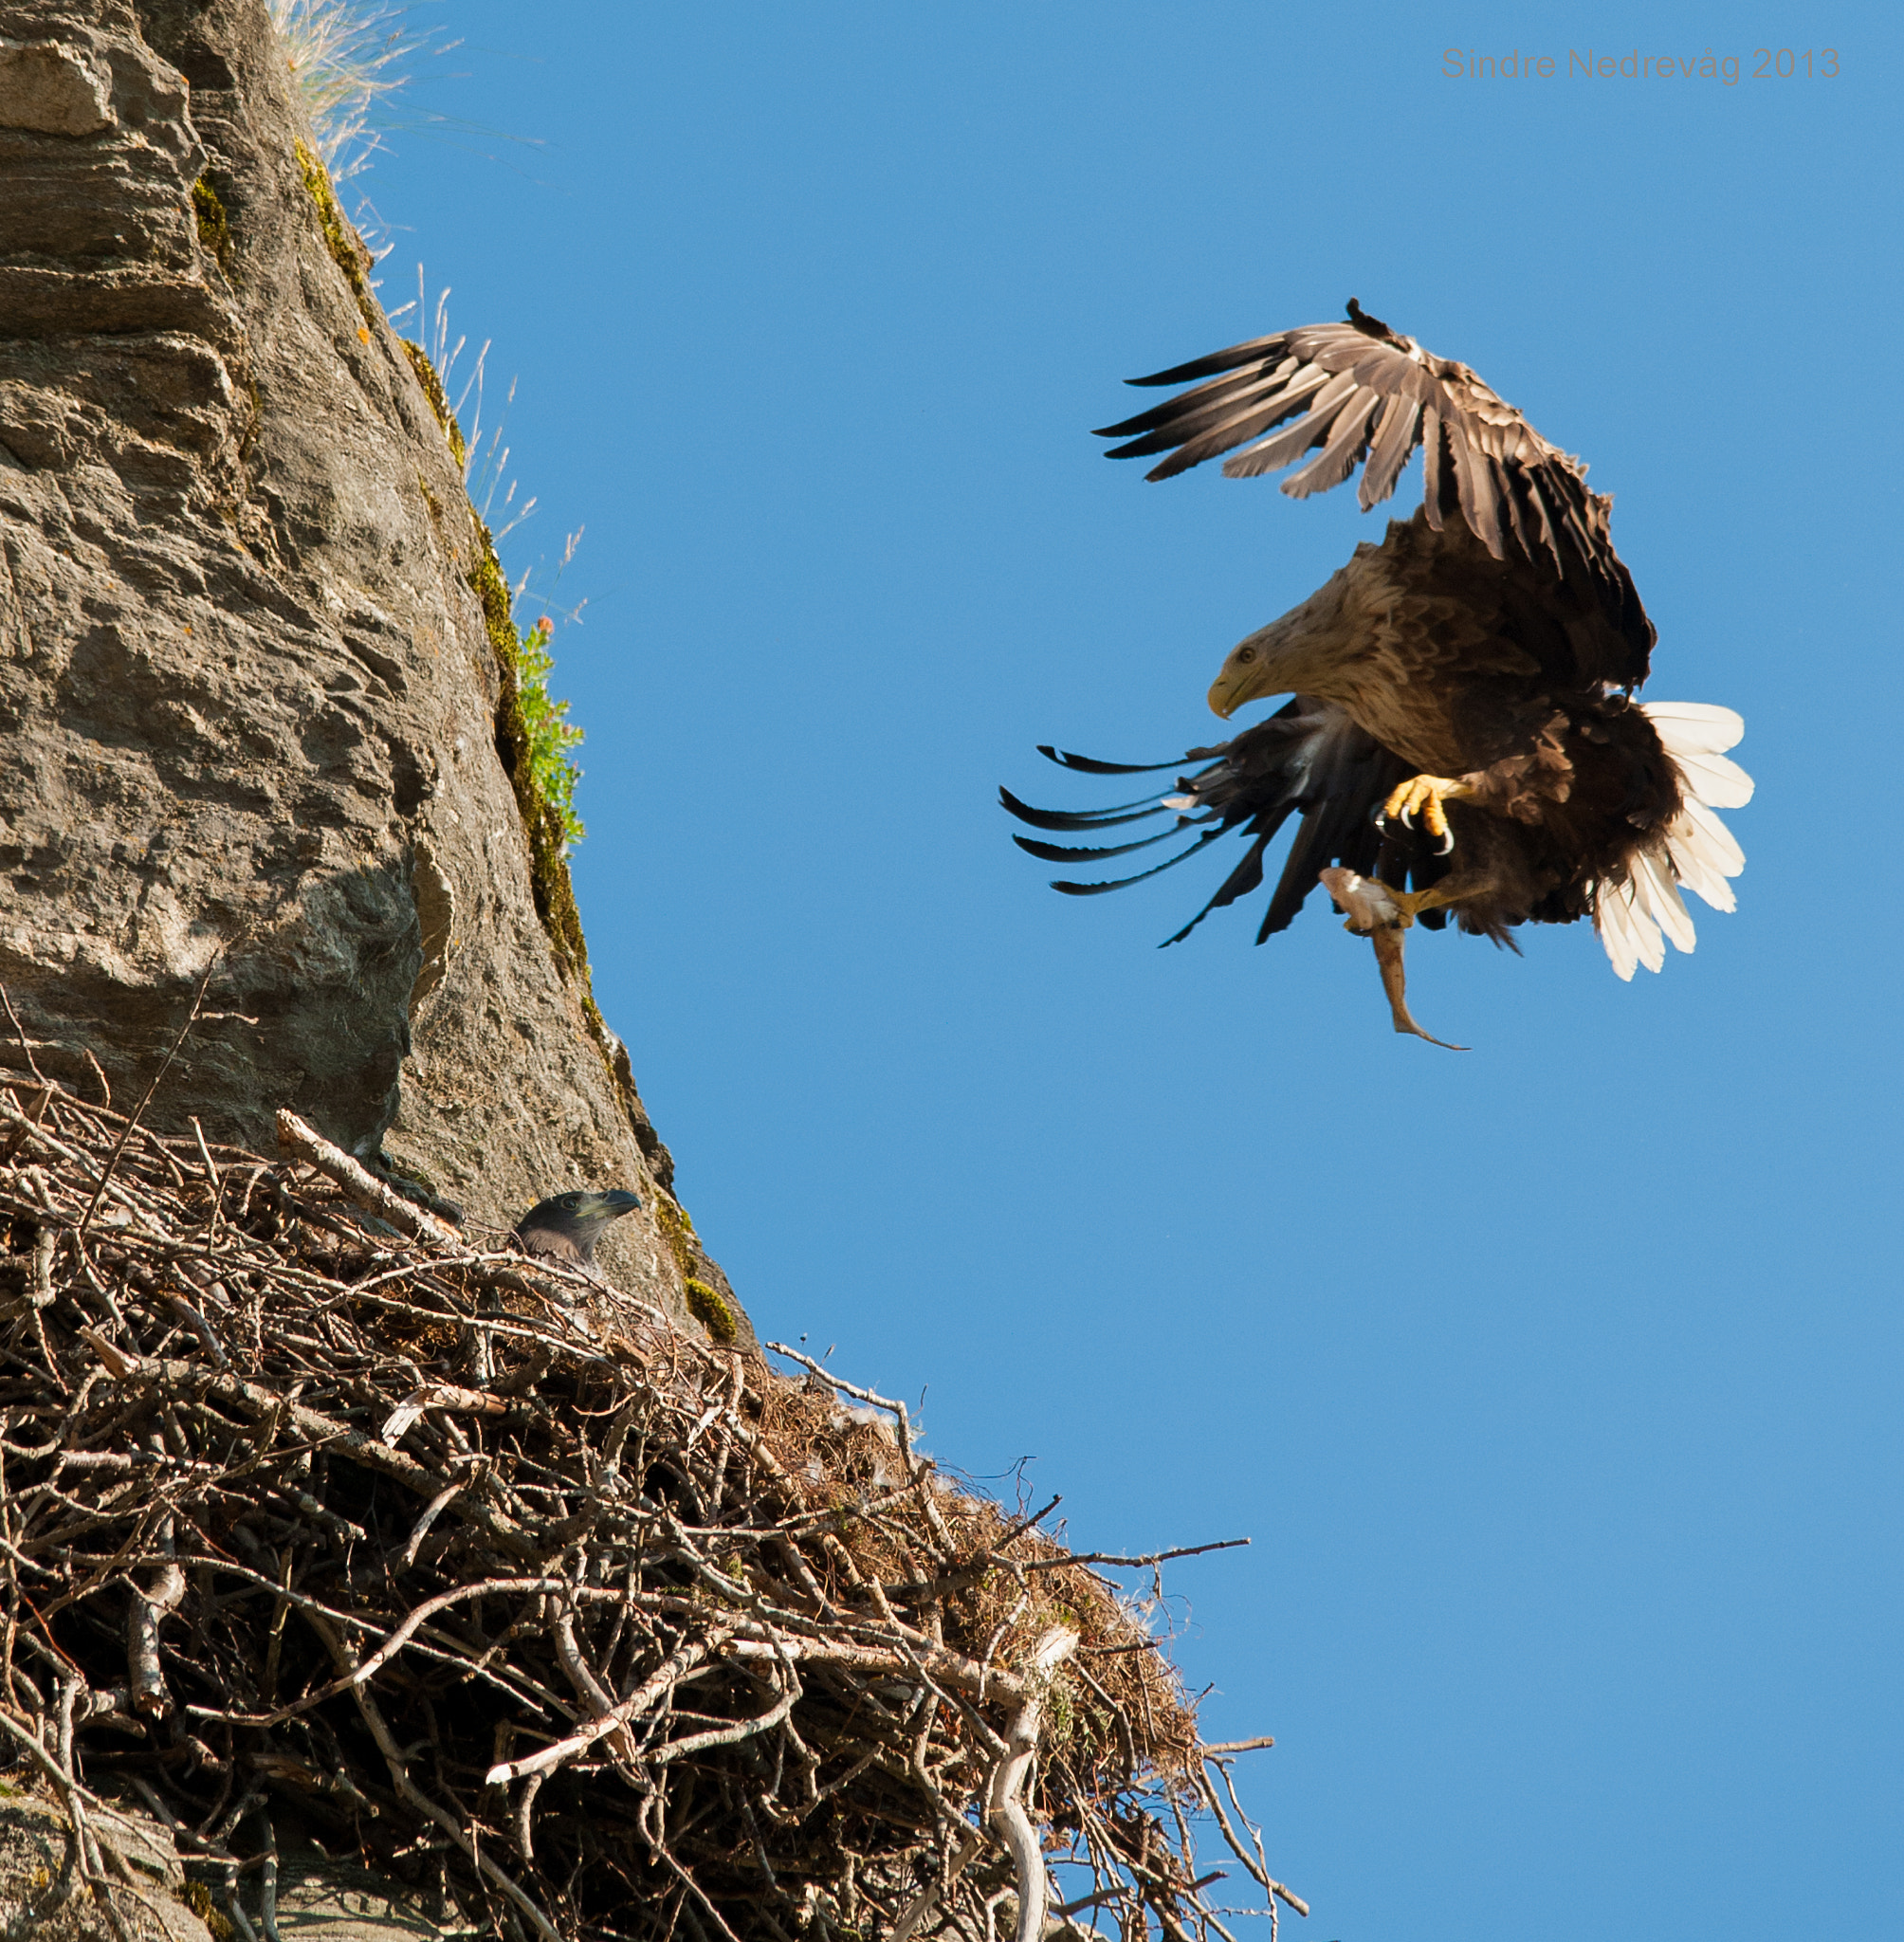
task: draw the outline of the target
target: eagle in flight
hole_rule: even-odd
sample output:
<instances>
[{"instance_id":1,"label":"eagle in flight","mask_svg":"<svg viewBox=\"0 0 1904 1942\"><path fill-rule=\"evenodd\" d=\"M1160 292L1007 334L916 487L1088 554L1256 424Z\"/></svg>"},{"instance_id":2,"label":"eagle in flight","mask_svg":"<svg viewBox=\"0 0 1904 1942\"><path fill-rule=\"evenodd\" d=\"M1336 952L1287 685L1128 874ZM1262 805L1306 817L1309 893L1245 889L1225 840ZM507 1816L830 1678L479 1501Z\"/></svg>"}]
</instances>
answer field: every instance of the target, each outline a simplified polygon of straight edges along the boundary
<instances>
[{"instance_id":1,"label":"eagle in flight","mask_svg":"<svg viewBox=\"0 0 1904 1942\"><path fill-rule=\"evenodd\" d=\"M1073 896L1113 890L1168 869L1236 830L1248 848L1203 908L1168 944L1264 883L1266 848L1291 816L1299 819L1256 941L1287 927L1318 882L1375 946L1397 1031L1427 1037L1406 1007L1401 937L1418 920L1510 943L1515 925L1591 918L1619 977L1663 965L1663 939L1690 952L1695 938L1681 889L1726 911L1744 854L1714 811L1748 802L1752 781L1725 753L1744 733L1737 714L1712 705L1636 701L1657 636L1609 534L1610 499L1587 489L1584 465L1551 445L1463 363L1439 358L1348 302L1347 320L1262 337L1131 383L1193 387L1096 435L1119 439L1110 458L1162 457L1146 477L1161 481L1222 453L1225 477L1254 477L1308 459L1281 486L1298 499L1335 486L1362 466L1359 499L1365 511L1388 498L1416 449L1424 451L1423 503L1299 606L1236 646L1208 694L1224 719L1248 702L1290 694L1288 704L1228 741L1159 764L1112 763L1042 747L1062 767L1099 776L1201 765L1153 796L1090 812L1038 810L1001 789L1004 807L1038 831L1093 835L1163 817L1163 831L1083 845L1014 838L1041 860L1096 865L1182 834L1190 840L1163 863L1110 881L1054 883Z\"/></svg>"}]
</instances>

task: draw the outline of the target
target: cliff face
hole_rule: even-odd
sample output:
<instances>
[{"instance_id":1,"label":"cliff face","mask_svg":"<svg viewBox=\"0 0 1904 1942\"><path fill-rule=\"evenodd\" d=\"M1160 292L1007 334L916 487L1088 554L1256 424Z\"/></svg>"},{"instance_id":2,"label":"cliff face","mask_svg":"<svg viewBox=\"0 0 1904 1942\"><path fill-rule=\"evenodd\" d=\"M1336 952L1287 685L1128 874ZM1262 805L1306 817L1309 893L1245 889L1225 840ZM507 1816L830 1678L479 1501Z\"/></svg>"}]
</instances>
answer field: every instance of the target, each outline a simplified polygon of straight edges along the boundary
<instances>
[{"instance_id":1,"label":"cliff face","mask_svg":"<svg viewBox=\"0 0 1904 1942\"><path fill-rule=\"evenodd\" d=\"M506 591L467 502L429 368L389 327L365 280L370 264L312 156L260 0L0 0L0 974L19 1024L0 1023L0 1066L38 1068L126 1110L156 1072L209 974L202 1014L147 1118L257 1146L286 1104L341 1145L388 1162L500 1227L542 1195L578 1184L633 1186L647 1208L611 1232L601 1257L616 1282L713 1329L746 1325L668 1192L672 1165L643 1113L627 1062L595 1013L560 851L526 774L505 657Z\"/></svg>"}]
</instances>

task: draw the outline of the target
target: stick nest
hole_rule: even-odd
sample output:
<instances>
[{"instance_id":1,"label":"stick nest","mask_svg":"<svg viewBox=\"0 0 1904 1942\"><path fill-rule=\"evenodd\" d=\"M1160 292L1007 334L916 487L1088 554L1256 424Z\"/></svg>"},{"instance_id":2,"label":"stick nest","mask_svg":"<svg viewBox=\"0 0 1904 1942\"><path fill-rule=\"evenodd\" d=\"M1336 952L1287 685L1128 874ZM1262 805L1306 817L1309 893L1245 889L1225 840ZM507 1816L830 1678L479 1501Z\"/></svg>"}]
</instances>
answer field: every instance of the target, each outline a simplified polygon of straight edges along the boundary
<instances>
[{"instance_id":1,"label":"stick nest","mask_svg":"<svg viewBox=\"0 0 1904 1942\"><path fill-rule=\"evenodd\" d=\"M788 1381L755 1359L684 1340L657 1314L581 1275L472 1244L283 1114L279 1160L155 1134L58 1089L17 1084L0 1090L0 1740L64 1805L72 1827L65 1865L37 1918L89 1889L121 1935L144 1927L97 1830L135 1797L172 1824L220 1933L272 1935L280 1828L441 1893L447 1916L516 1941L667 1937L1228 1935L1193 1837L1216 1829L1273 1920L1280 1889L1142 1608L1029 1518L949 1482L914 1446L905 1412L816 1369Z\"/></svg>"}]
</instances>

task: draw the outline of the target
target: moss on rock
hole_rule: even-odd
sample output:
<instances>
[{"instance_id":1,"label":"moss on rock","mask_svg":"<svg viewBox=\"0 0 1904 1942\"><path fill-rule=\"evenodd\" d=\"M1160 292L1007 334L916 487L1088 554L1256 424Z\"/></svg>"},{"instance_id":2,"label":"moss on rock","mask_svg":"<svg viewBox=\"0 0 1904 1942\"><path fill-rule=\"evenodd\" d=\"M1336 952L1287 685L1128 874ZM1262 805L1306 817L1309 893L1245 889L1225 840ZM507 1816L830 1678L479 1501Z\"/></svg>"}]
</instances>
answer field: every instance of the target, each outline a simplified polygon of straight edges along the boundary
<instances>
[{"instance_id":1,"label":"moss on rock","mask_svg":"<svg viewBox=\"0 0 1904 1942\"><path fill-rule=\"evenodd\" d=\"M339 207L325 165L302 139L293 144L303 184L317 209L320 229L329 252L342 271L367 324L374 328L381 322L381 314L368 280L375 260Z\"/></svg>"},{"instance_id":2,"label":"moss on rock","mask_svg":"<svg viewBox=\"0 0 1904 1942\"><path fill-rule=\"evenodd\" d=\"M192 185L191 192L198 237L202 246L211 252L229 281L232 274L232 241L228 216L222 201L207 175L200 175Z\"/></svg>"},{"instance_id":3,"label":"moss on rock","mask_svg":"<svg viewBox=\"0 0 1904 1942\"><path fill-rule=\"evenodd\" d=\"M732 1309L717 1290L697 1276L687 1276L684 1284L687 1306L713 1341L722 1346L730 1346L739 1338L739 1326Z\"/></svg>"},{"instance_id":4,"label":"moss on rock","mask_svg":"<svg viewBox=\"0 0 1904 1942\"><path fill-rule=\"evenodd\" d=\"M452 457L460 469L467 464L467 448L458 421L449 403L440 377L428 355L420 344L399 338L400 347L415 375L434 415L445 432Z\"/></svg>"},{"instance_id":5,"label":"moss on rock","mask_svg":"<svg viewBox=\"0 0 1904 1942\"><path fill-rule=\"evenodd\" d=\"M653 1209L656 1223L672 1255L681 1276L687 1307L714 1342L726 1347L739 1339L741 1328L734 1309L723 1293L700 1274L699 1242L688 1212L672 1197L657 1197Z\"/></svg>"}]
</instances>

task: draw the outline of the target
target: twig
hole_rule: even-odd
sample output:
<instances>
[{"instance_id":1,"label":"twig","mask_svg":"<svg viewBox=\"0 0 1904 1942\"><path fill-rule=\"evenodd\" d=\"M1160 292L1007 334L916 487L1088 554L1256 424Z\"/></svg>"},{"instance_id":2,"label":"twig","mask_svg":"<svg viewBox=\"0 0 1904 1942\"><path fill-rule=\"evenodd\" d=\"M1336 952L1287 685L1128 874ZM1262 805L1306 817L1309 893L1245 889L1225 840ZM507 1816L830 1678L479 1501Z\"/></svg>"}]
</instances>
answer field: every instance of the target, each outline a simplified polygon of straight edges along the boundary
<instances>
[{"instance_id":1,"label":"twig","mask_svg":"<svg viewBox=\"0 0 1904 1942\"><path fill-rule=\"evenodd\" d=\"M498 1763L485 1776L485 1786L505 1786L513 1780L549 1771L643 1713L659 1702L684 1676L723 1640L718 1633L706 1640L685 1642L636 1690L607 1712L588 1721L573 1734L521 1761Z\"/></svg>"},{"instance_id":2,"label":"twig","mask_svg":"<svg viewBox=\"0 0 1904 1942\"><path fill-rule=\"evenodd\" d=\"M1153 1566L1171 1560L1249 1546L1252 1541L1246 1537L1169 1549L1137 1556L1126 1556L1105 1553L1068 1553L1063 1556L1021 1561L1019 1567L1028 1571L1074 1566L1101 1565L1125 1567Z\"/></svg>"},{"instance_id":3,"label":"twig","mask_svg":"<svg viewBox=\"0 0 1904 1942\"><path fill-rule=\"evenodd\" d=\"M396 1791L415 1809L449 1836L487 1879L499 1887L548 1942L563 1942L563 1938L536 1901L474 1843L455 1817L422 1792L409 1774L407 1758L397 1746L374 1698L362 1686L352 1689L357 1706L384 1758ZM340 1634L320 1632L339 1664L352 1671L349 1650Z\"/></svg>"},{"instance_id":4,"label":"twig","mask_svg":"<svg viewBox=\"0 0 1904 1942\"><path fill-rule=\"evenodd\" d=\"M187 1016L173 1043L135 1108L101 1172L97 1187L78 1225L77 1234L82 1239L105 1194L109 1181L145 1110L178 1054L198 1017L208 987L225 954L222 947L206 967Z\"/></svg>"},{"instance_id":5,"label":"twig","mask_svg":"<svg viewBox=\"0 0 1904 1942\"><path fill-rule=\"evenodd\" d=\"M42 1084L39 1089L26 1103L17 1115L9 1114L10 1127L4 1139L0 1139L0 1165L9 1163L32 1135L42 1119L54 1095L55 1089L49 1084Z\"/></svg>"},{"instance_id":6,"label":"twig","mask_svg":"<svg viewBox=\"0 0 1904 1942\"><path fill-rule=\"evenodd\" d=\"M211 1201L207 1226L208 1239L215 1239L218 1230L223 1187L220 1176L210 1152L199 1119L194 1115L191 1121L199 1155L206 1173L211 1192ZM277 1942L274 1935L270 1942Z\"/></svg>"},{"instance_id":7,"label":"twig","mask_svg":"<svg viewBox=\"0 0 1904 1942\"><path fill-rule=\"evenodd\" d=\"M26 1055L28 1068L36 1081L45 1089L49 1089L50 1085L39 1069L33 1055L33 1048L26 1034L4 983L0 983L0 1002L4 1007Z\"/></svg>"},{"instance_id":8,"label":"twig","mask_svg":"<svg viewBox=\"0 0 1904 1942\"><path fill-rule=\"evenodd\" d=\"M90 1048L84 1048L84 1056L101 1089L102 1108L109 1110L112 1104L111 1087L103 1069Z\"/></svg>"},{"instance_id":9,"label":"twig","mask_svg":"<svg viewBox=\"0 0 1904 1942\"><path fill-rule=\"evenodd\" d=\"M1034 1648L1029 1669L1031 1690L1013 1716L1005 1733L1007 1755L996 1765L987 1793L987 1823L1011 1851L1017 1875L1018 1901L1016 1942L1041 1942L1050 1900L1050 1880L1041 1845L1023 1803L1022 1790L1037 1748L1046 1683L1056 1667L1079 1643L1079 1633L1063 1625L1047 1631Z\"/></svg>"},{"instance_id":10,"label":"twig","mask_svg":"<svg viewBox=\"0 0 1904 1942\"><path fill-rule=\"evenodd\" d=\"M1310 1914L1309 1904L1279 1881L1271 1877L1261 1856L1259 1840L1257 1854L1253 1856L1241 1843L1205 1771L1199 1771L1200 1791L1231 1850L1266 1891L1306 1917ZM1231 1795L1233 1805L1236 1798L1233 1789ZM1226 1786L1229 1775L1225 1772Z\"/></svg>"},{"instance_id":11,"label":"twig","mask_svg":"<svg viewBox=\"0 0 1904 1942\"><path fill-rule=\"evenodd\" d=\"M264 1827L265 1846L261 1867L260 1921L266 1942L281 1942L277 1922L279 1855L274 1826L268 1810L261 1806L259 1816Z\"/></svg>"},{"instance_id":12,"label":"twig","mask_svg":"<svg viewBox=\"0 0 1904 1942\"><path fill-rule=\"evenodd\" d=\"M185 1597L185 1578L175 1560L174 1523L168 1517L162 1528L158 1544L166 1560L150 1589L135 1586L128 1621L129 1685L135 1711L152 1717L161 1717L172 1710L172 1700L163 1677L158 1657L158 1629L161 1619L177 1608Z\"/></svg>"},{"instance_id":13,"label":"twig","mask_svg":"<svg viewBox=\"0 0 1904 1942\"><path fill-rule=\"evenodd\" d=\"M356 1204L414 1238L457 1245L461 1237L446 1222L402 1197L348 1155L319 1135L293 1112L282 1108L277 1115L277 1138L283 1152L313 1165L338 1183Z\"/></svg>"},{"instance_id":14,"label":"twig","mask_svg":"<svg viewBox=\"0 0 1904 1942\"><path fill-rule=\"evenodd\" d=\"M958 1880L984 1842L984 1833L975 1828L968 1832L945 1871L943 1880L931 1882L906 1908L892 1933L889 1942L906 1942L936 1911L943 1893Z\"/></svg>"}]
</instances>

